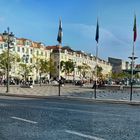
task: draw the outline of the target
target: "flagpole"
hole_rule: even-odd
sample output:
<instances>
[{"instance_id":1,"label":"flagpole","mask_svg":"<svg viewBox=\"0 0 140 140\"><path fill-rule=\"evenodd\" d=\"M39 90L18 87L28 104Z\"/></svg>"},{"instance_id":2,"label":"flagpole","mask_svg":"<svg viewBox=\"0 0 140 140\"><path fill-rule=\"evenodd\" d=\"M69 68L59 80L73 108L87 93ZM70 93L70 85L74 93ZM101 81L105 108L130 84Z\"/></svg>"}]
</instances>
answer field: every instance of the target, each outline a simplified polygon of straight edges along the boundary
<instances>
[{"instance_id":1,"label":"flagpole","mask_svg":"<svg viewBox=\"0 0 140 140\"><path fill-rule=\"evenodd\" d=\"M58 77L59 84L58 88L59 86L59 91L58 96L60 96L60 92L61 82L61 54L62 40L62 26L61 17L59 20L59 29L57 39L58 43L59 41L58 48L58 53L59 57L58 60L59 58L58 63Z\"/></svg>"},{"instance_id":2,"label":"flagpole","mask_svg":"<svg viewBox=\"0 0 140 140\"><path fill-rule=\"evenodd\" d=\"M58 48L59 46L59 60L58 67L59 65L58 70L59 70L58 75L58 80L61 80L60 75L61 65L60 67L61 59L61 44L60 42Z\"/></svg>"},{"instance_id":3,"label":"flagpole","mask_svg":"<svg viewBox=\"0 0 140 140\"><path fill-rule=\"evenodd\" d=\"M96 30L96 34L95 38L96 42L96 58L95 71L95 76L96 80L95 78L94 89L94 97L96 100L96 92L97 86L98 74L97 69L98 71L98 48L99 34L99 30L98 17L97 19L97 23Z\"/></svg>"},{"instance_id":4,"label":"flagpole","mask_svg":"<svg viewBox=\"0 0 140 140\"><path fill-rule=\"evenodd\" d=\"M133 89L133 78L134 64L134 52L135 42L133 40L133 46L132 55L131 68L131 86L130 97L130 101L132 101Z\"/></svg>"},{"instance_id":5,"label":"flagpole","mask_svg":"<svg viewBox=\"0 0 140 140\"><path fill-rule=\"evenodd\" d=\"M133 46L132 53L132 57L129 58L132 60L131 63L131 86L130 97L130 101L132 101L133 89L133 81L134 67L134 61L137 57L134 56L134 52L135 42L137 37L137 33L136 20L136 15L134 15L134 22L133 33L134 31L133 40Z\"/></svg>"},{"instance_id":6,"label":"flagpole","mask_svg":"<svg viewBox=\"0 0 140 140\"><path fill-rule=\"evenodd\" d=\"M96 77L95 82L95 90L94 93L95 91L94 97L96 100L96 95L97 85L98 75L97 71L98 67L97 69L98 65L98 41L96 44L96 64L95 77L96 75L95 79Z\"/></svg>"},{"instance_id":7,"label":"flagpole","mask_svg":"<svg viewBox=\"0 0 140 140\"><path fill-rule=\"evenodd\" d=\"M61 65L60 67L61 61L61 46L62 44L60 42L58 48L59 46L59 65L58 63L59 66L58 71L58 75L59 87L59 91L58 96L60 96L60 92L61 88L60 90L61 86L61 75L60 77L61 73Z\"/></svg>"}]
</instances>

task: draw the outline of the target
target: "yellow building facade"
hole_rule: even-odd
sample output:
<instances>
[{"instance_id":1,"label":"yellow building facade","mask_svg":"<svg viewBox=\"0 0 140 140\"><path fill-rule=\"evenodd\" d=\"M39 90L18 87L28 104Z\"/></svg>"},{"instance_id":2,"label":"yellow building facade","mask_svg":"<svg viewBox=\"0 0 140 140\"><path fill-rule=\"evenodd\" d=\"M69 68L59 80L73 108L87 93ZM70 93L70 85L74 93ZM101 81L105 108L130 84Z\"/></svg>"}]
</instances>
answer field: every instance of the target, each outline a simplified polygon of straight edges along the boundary
<instances>
[{"instance_id":1,"label":"yellow building facade","mask_svg":"<svg viewBox=\"0 0 140 140\"><path fill-rule=\"evenodd\" d=\"M28 39L22 38L15 38L14 40L14 44L10 50L12 52L18 54L22 62L20 62L20 63L24 63L30 66L32 66L32 72L30 72L29 77L31 77L34 81L40 78L39 72L36 67L38 59L43 59L47 61L48 61L52 60L54 64L55 68L56 71L52 74L51 73L51 78L57 78L59 73L58 71L59 61L59 56L60 58L60 62L62 61L66 62L67 61L71 61L75 64L74 69L74 71L68 75L65 75L65 73L61 71L60 72L60 76L61 76L68 80L80 80L84 78L85 80L94 79L95 77L95 71L96 61L95 56L91 55L81 51L76 51L72 49L69 47L62 47L61 50L60 54L59 52L59 47L57 46L46 46L45 44L38 42L33 41ZM102 74L105 76L103 77L108 77L112 70L112 66L106 61L98 58L98 66L102 67ZM18 63L13 63L10 72L10 76L13 77L17 77L21 79L23 74L21 73L21 69ZM1 35L0 37L0 53L2 53L7 48L6 44L7 45L3 40ZM85 75L83 76L79 70L78 67L83 65L83 64L91 68L86 70L85 71ZM46 74L45 72L42 76L43 77L47 78L45 79L50 79L50 73Z\"/></svg>"}]
</instances>

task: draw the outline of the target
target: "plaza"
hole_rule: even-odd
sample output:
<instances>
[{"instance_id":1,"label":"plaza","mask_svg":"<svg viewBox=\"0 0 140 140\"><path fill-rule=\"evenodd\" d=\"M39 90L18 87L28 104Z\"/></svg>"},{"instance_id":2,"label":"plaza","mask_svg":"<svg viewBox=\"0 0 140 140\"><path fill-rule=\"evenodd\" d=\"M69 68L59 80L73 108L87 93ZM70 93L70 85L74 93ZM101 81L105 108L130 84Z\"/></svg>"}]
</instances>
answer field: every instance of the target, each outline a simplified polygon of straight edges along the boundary
<instances>
[{"instance_id":1,"label":"plaza","mask_svg":"<svg viewBox=\"0 0 140 140\"><path fill-rule=\"evenodd\" d=\"M0 94L2 95L21 96L21 97L23 96L39 98L58 97L59 93L59 86L57 85L46 84L42 85L34 85L33 88L23 88L19 85L14 86L10 86L10 90L8 94L4 91L6 91L6 87L4 86L0 86ZM129 102L130 100L130 87L125 87L122 89L120 89L120 86L108 87L110 86L106 86L102 88L98 88L97 91L96 100L105 100L120 101ZM95 92L93 88L92 90L92 84L88 84L81 87L82 86L76 86L71 84L67 84L64 86L60 87L60 96L63 97L71 98L88 99L95 100L94 96ZM132 101L136 102L140 102L140 89L138 86L133 88L133 94Z\"/></svg>"}]
</instances>

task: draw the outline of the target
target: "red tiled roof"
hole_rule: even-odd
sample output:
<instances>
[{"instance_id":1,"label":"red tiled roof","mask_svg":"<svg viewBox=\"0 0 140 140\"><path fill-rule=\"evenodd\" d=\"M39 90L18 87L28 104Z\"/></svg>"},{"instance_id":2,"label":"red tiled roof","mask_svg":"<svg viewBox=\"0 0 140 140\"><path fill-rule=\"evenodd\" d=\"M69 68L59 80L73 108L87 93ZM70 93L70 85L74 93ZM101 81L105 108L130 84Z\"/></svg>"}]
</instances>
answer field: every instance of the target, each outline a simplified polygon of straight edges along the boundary
<instances>
[{"instance_id":1,"label":"red tiled roof","mask_svg":"<svg viewBox=\"0 0 140 140\"><path fill-rule=\"evenodd\" d=\"M0 37L0 42L4 42L1 34Z\"/></svg>"},{"instance_id":2,"label":"red tiled roof","mask_svg":"<svg viewBox=\"0 0 140 140\"><path fill-rule=\"evenodd\" d=\"M48 46L47 45L46 50L52 50L50 49L57 50L59 49L59 46L55 45L57 46ZM62 47L61 46L61 48L62 48Z\"/></svg>"}]
</instances>

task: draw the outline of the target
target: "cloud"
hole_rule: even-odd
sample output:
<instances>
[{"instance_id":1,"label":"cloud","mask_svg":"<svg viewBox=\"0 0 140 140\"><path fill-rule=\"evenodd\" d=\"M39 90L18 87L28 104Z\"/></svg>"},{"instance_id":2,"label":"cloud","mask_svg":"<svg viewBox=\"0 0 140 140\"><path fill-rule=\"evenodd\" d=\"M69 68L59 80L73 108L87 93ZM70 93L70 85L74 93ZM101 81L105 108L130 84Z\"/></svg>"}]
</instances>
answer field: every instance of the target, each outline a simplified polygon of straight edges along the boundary
<instances>
[{"instance_id":1,"label":"cloud","mask_svg":"<svg viewBox=\"0 0 140 140\"><path fill-rule=\"evenodd\" d=\"M117 57L115 58L127 59L128 57L131 53L131 47L127 40L125 39L120 37L120 38L114 33L104 28L100 28L99 39L99 51L100 57L106 59L110 56ZM93 47L94 49L94 55L95 53L96 44L95 37L96 29L96 25L92 25L78 24L70 24L66 25L66 28L69 29L68 32L73 32L68 34L73 34L73 39L76 38L76 40L79 44L79 46L74 47L78 49L81 49L87 52L93 52ZM71 41L70 39L69 42Z\"/></svg>"},{"instance_id":2,"label":"cloud","mask_svg":"<svg viewBox=\"0 0 140 140\"><path fill-rule=\"evenodd\" d=\"M67 27L68 28L74 32L76 32L76 34L79 33L81 37L87 39L92 40L90 39L95 39L96 28L97 27L93 25L77 24L68 24L66 25ZM127 47L128 43L120 39L113 34L113 33L106 29L102 28L98 29L100 30L99 37L100 35L99 39L101 44L111 44L113 43L117 45L124 45L122 46L126 45Z\"/></svg>"}]
</instances>

